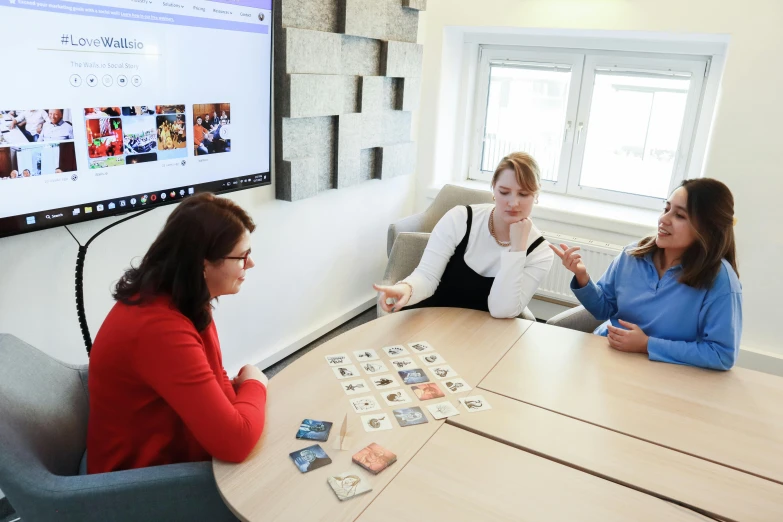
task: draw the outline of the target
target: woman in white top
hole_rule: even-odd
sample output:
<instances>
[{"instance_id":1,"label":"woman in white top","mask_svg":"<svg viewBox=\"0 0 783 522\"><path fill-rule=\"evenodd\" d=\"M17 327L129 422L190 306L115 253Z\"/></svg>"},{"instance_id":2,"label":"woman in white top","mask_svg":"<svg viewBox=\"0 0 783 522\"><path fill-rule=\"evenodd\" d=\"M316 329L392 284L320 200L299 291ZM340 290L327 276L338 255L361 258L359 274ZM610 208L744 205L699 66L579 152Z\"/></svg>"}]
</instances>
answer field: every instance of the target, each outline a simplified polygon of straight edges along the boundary
<instances>
[{"instance_id":1,"label":"woman in white top","mask_svg":"<svg viewBox=\"0 0 783 522\"><path fill-rule=\"evenodd\" d=\"M388 312L396 312L403 308L436 307L457 307L488 311L495 318L511 318L519 316L532 298L540 283L550 270L554 255L529 217L540 189L539 167L533 158L526 153L518 152L506 156L497 167L491 182L495 203L455 207L445 214L434 228L418 267L407 278L392 286L373 285L380 294L382 308Z\"/></svg>"}]
</instances>

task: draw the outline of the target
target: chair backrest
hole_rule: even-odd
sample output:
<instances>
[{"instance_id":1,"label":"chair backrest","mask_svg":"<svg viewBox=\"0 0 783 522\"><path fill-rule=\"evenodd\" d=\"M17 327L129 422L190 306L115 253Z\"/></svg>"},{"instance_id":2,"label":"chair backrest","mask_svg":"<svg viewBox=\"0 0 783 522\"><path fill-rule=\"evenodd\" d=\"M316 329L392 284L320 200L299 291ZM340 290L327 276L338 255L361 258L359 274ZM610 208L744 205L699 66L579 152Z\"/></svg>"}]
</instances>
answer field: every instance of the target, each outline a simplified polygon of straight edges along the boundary
<instances>
[{"instance_id":1,"label":"chair backrest","mask_svg":"<svg viewBox=\"0 0 783 522\"><path fill-rule=\"evenodd\" d=\"M56 360L10 334L0 334L0 427L0 486L12 501L23 498L26 489L50 480L54 476L74 476L78 474L80 462L85 451L89 404L87 388L87 368L68 365Z\"/></svg>"},{"instance_id":2,"label":"chair backrest","mask_svg":"<svg viewBox=\"0 0 783 522\"><path fill-rule=\"evenodd\" d=\"M384 276L383 285L394 284L412 273L418 265L425 250L430 236L430 233L412 233L404 232L399 235L393 245ZM378 318L386 314L378 302L377 306Z\"/></svg>"},{"instance_id":3,"label":"chair backrest","mask_svg":"<svg viewBox=\"0 0 783 522\"><path fill-rule=\"evenodd\" d=\"M426 218L425 229L420 232L431 232L437 223L448 211L457 206L491 203L493 202L492 193L486 190L473 189L450 184L446 184L439 192L426 212Z\"/></svg>"}]
</instances>

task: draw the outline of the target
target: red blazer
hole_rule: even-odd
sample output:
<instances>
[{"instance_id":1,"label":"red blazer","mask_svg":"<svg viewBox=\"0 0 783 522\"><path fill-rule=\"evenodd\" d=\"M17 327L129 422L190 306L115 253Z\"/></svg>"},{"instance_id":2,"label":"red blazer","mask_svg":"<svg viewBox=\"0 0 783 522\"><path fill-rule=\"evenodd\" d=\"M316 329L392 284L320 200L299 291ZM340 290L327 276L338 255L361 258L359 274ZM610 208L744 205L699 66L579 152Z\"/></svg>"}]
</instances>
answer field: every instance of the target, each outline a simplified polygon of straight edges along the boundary
<instances>
[{"instance_id":1,"label":"red blazer","mask_svg":"<svg viewBox=\"0 0 783 522\"><path fill-rule=\"evenodd\" d=\"M90 412L87 441L89 474L176 463L209 460L213 457L230 462L241 462L247 457L261 436L265 420L266 389L259 381L247 380L236 391L222 366L222 355L214 321L199 334L191 321L171 306L169 298L162 297L141 307L116 303L99 330L92 349L89 367Z\"/></svg>"}]
</instances>

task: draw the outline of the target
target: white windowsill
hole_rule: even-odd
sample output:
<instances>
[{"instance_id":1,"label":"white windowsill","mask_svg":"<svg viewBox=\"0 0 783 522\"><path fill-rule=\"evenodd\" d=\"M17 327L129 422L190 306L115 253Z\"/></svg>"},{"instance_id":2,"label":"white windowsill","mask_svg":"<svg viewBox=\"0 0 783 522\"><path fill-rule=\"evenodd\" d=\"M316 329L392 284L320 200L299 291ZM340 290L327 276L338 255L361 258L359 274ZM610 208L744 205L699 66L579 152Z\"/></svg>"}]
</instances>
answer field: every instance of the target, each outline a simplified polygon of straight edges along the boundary
<instances>
[{"instance_id":1,"label":"white windowsill","mask_svg":"<svg viewBox=\"0 0 783 522\"><path fill-rule=\"evenodd\" d=\"M658 211L556 194L541 192L538 203L534 208L532 217L617 233L641 238L654 232L657 225ZM490 191L488 182L469 180L458 182L449 182L455 185L473 189ZM442 186L433 186L427 190L426 195L429 199L434 199Z\"/></svg>"}]
</instances>

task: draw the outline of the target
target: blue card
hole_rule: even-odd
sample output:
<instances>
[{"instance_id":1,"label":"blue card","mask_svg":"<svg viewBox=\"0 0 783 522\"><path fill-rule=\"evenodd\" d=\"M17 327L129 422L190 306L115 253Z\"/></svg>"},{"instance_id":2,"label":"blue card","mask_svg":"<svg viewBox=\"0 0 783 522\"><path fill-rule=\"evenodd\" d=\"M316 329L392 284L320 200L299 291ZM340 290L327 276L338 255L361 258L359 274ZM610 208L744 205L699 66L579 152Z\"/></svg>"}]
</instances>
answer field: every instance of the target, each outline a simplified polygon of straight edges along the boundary
<instances>
[{"instance_id":1,"label":"blue card","mask_svg":"<svg viewBox=\"0 0 783 522\"><path fill-rule=\"evenodd\" d=\"M303 420L297 433L295 438L299 439L323 441L327 441L329 436L330 430L332 426L331 422L308 419Z\"/></svg>"},{"instance_id":2,"label":"blue card","mask_svg":"<svg viewBox=\"0 0 783 522\"><path fill-rule=\"evenodd\" d=\"M422 383L430 381L423 369L417 368L411 369L398 371L398 373L406 385Z\"/></svg>"}]
</instances>

